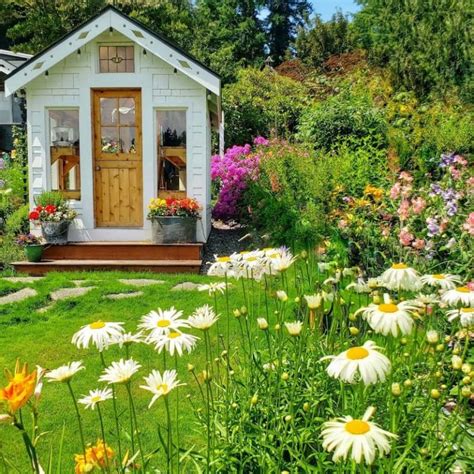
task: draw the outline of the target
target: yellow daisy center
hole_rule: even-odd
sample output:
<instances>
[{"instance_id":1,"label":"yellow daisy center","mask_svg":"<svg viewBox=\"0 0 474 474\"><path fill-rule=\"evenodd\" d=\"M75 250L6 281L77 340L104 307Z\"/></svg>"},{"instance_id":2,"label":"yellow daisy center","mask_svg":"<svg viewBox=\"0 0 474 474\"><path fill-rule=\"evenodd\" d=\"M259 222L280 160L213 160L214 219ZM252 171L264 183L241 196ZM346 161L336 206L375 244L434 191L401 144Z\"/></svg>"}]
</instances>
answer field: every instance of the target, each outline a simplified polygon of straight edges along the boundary
<instances>
[{"instance_id":1,"label":"yellow daisy center","mask_svg":"<svg viewBox=\"0 0 474 474\"><path fill-rule=\"evenodd\" d=\"M462 287L458 287L456 290L456 291L464 293L469 293L470 291L470 289L468 287L464 286Z\"/></svg>"},{"instance_id":2,"label":"yellow daisy center","mask_svg":"<svg viewBox=\"0 0 474 474\"><path fill-rule=\"evenodd\" d=\"M247 257L246 260L248 262L252 262L257 260L257 257L253 256L249 257Z\"/></svg>"},{"instance_id":3,"label":"yellow daisy center","mask_svg":"<svg viewBox=\"0 0 474 474\"><path fill-rule=\"evenodd\" d=\"M219 257L218 256L217 261L221 263L226 263L230 261L230 257L226 256L222 256L224 257Z\"/></svg>"},{"instance_id":4,"label":"yellow daisy center","mask_svg":"<svg viewBox=\"0 0 474 474\"><path fill-rule=\"evenodd\" d=\"M98 395L94 396L91 399L92 402L96 403L100 401L101 401L101 397Z\"/></svg>"},{"instance_id":5,"label":"yellow daisy center","mask_svg":"<svg viewBox=\"0 0 474 474\"><path fill-rule=\"evenodd\" d=\"M351 420L345 424L345 430L351 434L356 435L362 435L370 431L370 426L366 421L360 420Z\"/></svg>"},{"instance_id":6,"label":"yellow daisy center","mask_svg":"<svg viewBox=\"0 0 474 474\"><path fill-rule=\"evenodd\" d=\"M443 274L436 274L432 275L433 278L438 280L442 280L446 278L445 277Z\"/></svg>"},{"instance_id":7,"label":"yellow daisy center","mask_svg":"<svg viewBox=\"0 0 474 474\"><path fill-rule=\"evenodd\" d=\"M176 338L180 336L180 333L178 332L173 331L168 334L168 338L172 339Z\"/></svg>"},{"instance_id":8,"label":"yellow daisy center","mask_svg":"<svg viewBox=\"0 0 474 474\"><path fill-rule=\"evenodd\" d=\"M99 320L99 321L94 322L89 325L90 329L96 330L104 328L106 324L102 321Z\"/></svg>"},{"instance_id":9,"label":"yellow daisy center","mask_svg":"<svg viewBox=\"0 0 474 474\"><path fill-rule=\"evenodd\" d=\"M406 269L409 267L406 264L402 263L395 263L397 264L392 264L392 269L394 269L399 270Z\"/></svg>"},{"instance_id":10,"label":"yellow daisy center","mask_svg":"<svg viewBox=\"0 0 474 474\"><path fill-rule=\"evenodd\" d=\"M358 360L363 359L369 356L369 354L368 350L363 347L352 347L354 348L350 348L347 352L347 358L351 360Z\"/></svg>"},{"instance_id":11,"label":"yellow daisy center","mask_svg":"<svg viewBox=\"0 0 474 474\"><path fill-rule=\"evenodd\" d=\"M243 251L239 252L240 254L241 255L245 255L251 252L249 251Z\"/></svg>"},{"instance_id":12,"label":"yellow daisy center","mask_svg":"<svg viewBox=\"0 0 474 474\"><path fill-rule=\"evenodd\" d=\"M162 319L157 322L157 327L165 328L170 326L170 324L171 324L169 320Z\"/></svg>"},{"instance_id":13,"label":"yellow daisy center","mask_svg":"<svg viewBox=\"0 0 474 474\"><path fill-rule=\"evenodd\" d=\"M398 307L396 304L390 303L383 303L378 306L378 310L384 313L394 313L398 311Z\"/></svg>"},{"instance_id":14,"label":"yellow daisy center","mask_svg":"<svg viewBox=\"0 0 474 474\"><path fill-rule=\"evenodd\" d=\"M162 384L161 384L157 386L157 390L161 390L163 393L164 394L168 393L168 385L164 383Z\"/></svg>"},{"instance_id":15,"label":"yellow daisy center","mask_svg":"<svg viewBox=\"0 0 474 474\"><path fill-rule=\"evenodd\" d=\"M460 311L463 313L470 313L474 312L474 308L462 308Z\"/></svg>"}]
</instances>

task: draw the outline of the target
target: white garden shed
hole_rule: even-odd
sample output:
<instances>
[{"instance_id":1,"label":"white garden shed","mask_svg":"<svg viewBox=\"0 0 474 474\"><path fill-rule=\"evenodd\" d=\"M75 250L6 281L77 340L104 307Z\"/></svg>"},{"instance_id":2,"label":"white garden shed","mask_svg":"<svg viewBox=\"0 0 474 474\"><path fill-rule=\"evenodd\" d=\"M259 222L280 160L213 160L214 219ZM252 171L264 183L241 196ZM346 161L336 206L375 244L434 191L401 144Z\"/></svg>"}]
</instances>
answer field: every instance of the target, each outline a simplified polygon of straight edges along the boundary
<instances>
[{"instance_id":1,"label":"white garden shed","mask_svg":"<svg viewBox=\"0 0 474 474\"><path fill-rule=\"evenodd\" d=\"M29 164L30 202L33 207L35 196L46 190L60 190L79 214L70 229L69 238L74 241L148 241L151 234L150 223L146 218L148 201L154 197L193 197L202 205L202 218L197 228L198 241L205 242L210 230L210 175L211 131L218 130L221 141L223 136L220 77L174 44L109 5L97 15L27 61L9 75L5 83L5 94L26 94Z\"/></svg>"}]
</instances>

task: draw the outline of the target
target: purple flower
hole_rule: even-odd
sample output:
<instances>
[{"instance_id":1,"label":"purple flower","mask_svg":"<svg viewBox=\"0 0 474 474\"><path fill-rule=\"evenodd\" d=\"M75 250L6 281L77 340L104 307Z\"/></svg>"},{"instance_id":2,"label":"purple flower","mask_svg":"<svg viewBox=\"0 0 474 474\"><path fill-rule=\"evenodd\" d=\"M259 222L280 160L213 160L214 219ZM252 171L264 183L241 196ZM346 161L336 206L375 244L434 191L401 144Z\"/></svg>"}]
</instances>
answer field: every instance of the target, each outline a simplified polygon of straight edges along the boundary
<instances>
[{"instance_id":1,"label":"purple flower","mask_svg":"<svg viewBox=\"0 0 474 474\"><path fill-rule=\"evenodd\" d=\"M259 136L255 137L253 142L255 146L256 145L261 145L266 146L269 144L269 140L262 136Z\"/></svg>"},{"instance_id":2,"label":"purple flower","mask_svg":"<svg viewBox=\"0 0 474 474\"><path fill-rule=\"evenodd\" d=\"M452 165L455 161L456 155L453 153L449 154L442 154L441 157L440 164L439 166L443 168Z\"/></svg>"},{"instance_id":3,"label":"purple flower","mask_svg":"<svg viewBox=\"0 0 474 474\"><path fill-rule=\"evenodd\" d=\"M440 230L439 224L435 218L427 218L426 220L427 224L428 234L429 237L432 237L438 234Z\"/></svg>"}]
</instances>

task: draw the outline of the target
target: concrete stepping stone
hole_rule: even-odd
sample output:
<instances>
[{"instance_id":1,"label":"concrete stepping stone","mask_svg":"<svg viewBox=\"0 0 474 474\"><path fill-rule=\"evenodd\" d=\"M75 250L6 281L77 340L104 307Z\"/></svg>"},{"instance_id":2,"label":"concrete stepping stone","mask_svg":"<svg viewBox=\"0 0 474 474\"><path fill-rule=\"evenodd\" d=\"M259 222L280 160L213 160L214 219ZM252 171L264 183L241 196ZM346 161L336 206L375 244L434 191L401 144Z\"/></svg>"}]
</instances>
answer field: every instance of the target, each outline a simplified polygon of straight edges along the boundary
<instances>
[{"instance_id":1,"label":"concrete stepping stone","mask_svg":"<svg viewBox=\"0 0 474 474\"><path fill-rule=\"evenodd\" d=\"M13 283L25 283L29 284L30 283L34 283L43 279L45 278L43 277L38 277L29 276L25 277L4 277L3 280Z\"/></svg>"},{"instance_id":2,"label":"concrete stepping stone","mask_svg":"<svg viewBox=\"0 0 474 474\"><path fill-rule=\"evenodd\" d=\"M30 288L24 288L20 290L9 294L4 296L0 297L0 305L14 303L22 301L26 299L37 295L37 290Z\"/></svg>"},{"instance_id":3,"label":"concrete stepping stone","mask_svg":"<svg viewBox=\"0 0 474 474\"><path fill-rule=\"evenodd\" d=\"M81 287L85 285L91 285L94 283L89 280L72 280L72 281L77 287Z\"/></svg>"},{"instance_id":4,"label":"concrete stepping stone","mask_svg":"<svg viewBox=\"0 0 474 474\"><path fill-rule=\"evenodd\" d=\"M136 297L144 295L142 291L137 291L135 292L110 294L104 295L104 298L112 300L118 300Z\"/></svg>"},{"instance_id":5,"label":"concrete stepping stone","mask_svg":"<svg viewBox=\"0 0 474 474\"><path fill-rule=\"evenodd\" d=\"M96 287L78 287L74 288L64 288L53 291L50 296L53 301L56 301L83 296Z\"/></svg>"},{"instance_id":6,"label":"concrete stepping stone","mask_svg":"<svg viewBox=\"0 0 474 474\"><path fill-rule=\"evenodd\" d=\"M133 286L140 287L153 285L160 284L164 284L165 282L161 280L147 279L119 279L118 281L123 284Z\"/></svg>"},{"instance_id":7,"label":"concrete stepping stone","mask_svg":"<svg viewBox=\"0 0 474 474\"><path fill-rule=\"evenodd\" d=\"M41 314L45 313L49 310L55 306L55 303L52 303L48 305L40 308L36 310L36 312Z\"/></svg>"},{"instance_id":8,"label":"concrete stepping stone","mask_svg":"<svg viewBox=\"0 0 474 474\"><path fill-rule=\"evenodd\" d=\"M187 291L196 290L202 285L191 282L185 282L178 284L171 289L171 291Z\"/></svg>"}]
</instances>

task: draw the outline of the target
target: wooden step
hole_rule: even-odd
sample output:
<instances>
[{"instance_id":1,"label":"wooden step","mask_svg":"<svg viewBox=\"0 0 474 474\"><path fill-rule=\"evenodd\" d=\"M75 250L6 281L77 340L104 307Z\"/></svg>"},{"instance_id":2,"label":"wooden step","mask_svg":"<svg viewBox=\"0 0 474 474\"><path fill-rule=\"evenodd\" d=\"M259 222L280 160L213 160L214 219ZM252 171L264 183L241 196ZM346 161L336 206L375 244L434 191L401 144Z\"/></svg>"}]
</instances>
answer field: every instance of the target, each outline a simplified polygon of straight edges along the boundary
<instances>
[{"instance_id":1,"label":"wooden step","mask_svg":"<svg viewBox=\"0 0 474 474\"><path fill-rule=\"evenodd\" d=\"M52 245L46 246L43 255L43 259L54 260L148 260L201 260L203 243L179 244L154 244L147 242L78 242L65 245Z\"/></svg>"},{"instance_id":2,"label":"wooden step","mask_svg":"<svg viewBox=\"0 0 474 474\"><path fill-rule=\"evenodd\" d=\"M199 273L202 262L200 259L178 260L102 260L86 259L82 260L70 259L61 259L57 260L43 260L40 262L33 262L21 261L11 263L17 272L27 274L32 276L43 275L49 272L97 271L102 271L106 270L113 271L145 272L162 273Z\"/></svg>"}]
</instances>

